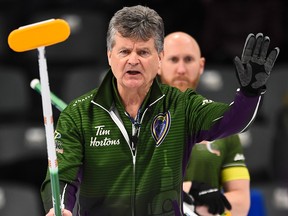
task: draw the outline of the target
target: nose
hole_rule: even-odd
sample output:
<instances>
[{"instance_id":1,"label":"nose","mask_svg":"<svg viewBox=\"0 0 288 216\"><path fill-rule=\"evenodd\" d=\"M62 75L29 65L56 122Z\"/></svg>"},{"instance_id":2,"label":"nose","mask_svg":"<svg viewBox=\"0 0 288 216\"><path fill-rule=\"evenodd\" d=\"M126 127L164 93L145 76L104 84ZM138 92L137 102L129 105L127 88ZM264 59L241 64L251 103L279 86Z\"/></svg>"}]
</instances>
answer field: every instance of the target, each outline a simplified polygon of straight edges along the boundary
<instances>
[{"instance_id":1,"label":"nose","mask_svg":"<svg viewBox=\"0 0 288 216\"><path fill-rule=\"evenodd\" d=\"M137 54L137 53L132 52L129 56L128 61L129 64L132 65L137 65L139 62L139 58Z\"/></svg>"},{"instance_id":2,"label":"nose","mask_svg":"<svg viewBox=\"0 0 288 216\"><path fill-rule=\"evenodd\" d=\"M186 73L186 69L187 71L185 63L183 61L179 61L177 67L177 71L176 69L177 73L182 74Z\"/></svg>"}]
</instances>

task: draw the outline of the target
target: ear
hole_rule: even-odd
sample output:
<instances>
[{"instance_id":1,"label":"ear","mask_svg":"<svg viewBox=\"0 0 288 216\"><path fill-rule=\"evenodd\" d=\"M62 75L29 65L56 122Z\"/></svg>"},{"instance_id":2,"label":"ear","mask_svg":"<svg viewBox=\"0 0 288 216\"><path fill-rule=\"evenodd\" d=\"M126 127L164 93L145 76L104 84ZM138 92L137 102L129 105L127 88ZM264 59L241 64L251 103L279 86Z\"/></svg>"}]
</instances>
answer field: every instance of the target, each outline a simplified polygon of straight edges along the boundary
<instances>
[{"instance_id":1,"label":"ear","mask_svg":"<svg viewBox=\"0 0 288 216\"><path fill-rule=\"evenodd\" d=\"M111 60L111 51L107 50L107 54L109 66L111 66L110 62Z\"/></svg>"},{"instance_id":2,"label":"ear","mask_svg":"<svg viewBox=\"0 0 288 216\"><path fill-rule=\"evenodd\" d=\"M206 59L203 57L201 57L200 60L200 75L202 75L204 71Z\"/></svg>"},{"instance_id":3,"label":"ear","mask_svg":"<svg viewBox=\"0 0 288 216\"><path fill-rule=\"evenodd\" d=\"M162 60L164 55L164 51L160 52L158 56L159 60L158 73L158 75L162 75L161 74Z\"/></svg>"}]
</instances>

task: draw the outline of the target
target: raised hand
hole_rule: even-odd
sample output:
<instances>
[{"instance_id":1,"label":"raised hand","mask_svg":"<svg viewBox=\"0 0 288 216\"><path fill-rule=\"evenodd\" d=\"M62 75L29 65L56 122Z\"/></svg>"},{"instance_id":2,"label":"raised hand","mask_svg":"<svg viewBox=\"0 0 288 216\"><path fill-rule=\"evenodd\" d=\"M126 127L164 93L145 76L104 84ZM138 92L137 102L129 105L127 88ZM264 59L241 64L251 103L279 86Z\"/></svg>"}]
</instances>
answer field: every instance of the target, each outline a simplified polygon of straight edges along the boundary
<instances>
[{"instance_id":1,"label":"raised hand","mask_svg":"<svg viewBox=\"0 0 288 216\"><path fill-rule=\"evenodd\" d=\"M237 77L242 88L244 92L249 95L255 95L264 94L266 90L266 84L271 72L275 62L279 54L280 50L277 46L267 55L269 47L270 42L270 38L267 36L263 36L263 34L259 33L255 36L254 34L250 33L247 37L243 50L241 57L241 59L237 56L235 57L234 62L236 70Z\"/></svg>"}]
</instances>

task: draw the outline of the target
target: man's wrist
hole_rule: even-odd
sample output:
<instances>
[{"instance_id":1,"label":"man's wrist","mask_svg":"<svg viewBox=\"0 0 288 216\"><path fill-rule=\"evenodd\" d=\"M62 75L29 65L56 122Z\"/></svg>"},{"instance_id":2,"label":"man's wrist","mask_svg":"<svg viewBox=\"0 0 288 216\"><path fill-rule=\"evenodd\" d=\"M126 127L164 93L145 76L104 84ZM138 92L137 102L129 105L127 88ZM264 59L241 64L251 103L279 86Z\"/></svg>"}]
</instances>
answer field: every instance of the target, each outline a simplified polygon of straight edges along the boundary
<instances>
[{"instance_id":1,"label":"man's wrist","mask_svg":"<svg viewBox=\"0 0 288 216\"><path fill-rule=\"evenodd\" d=\"M253 88L249 86L250 87L246 86L248 87L240 87L241 90L246 97L252 97L259 96L263 94L265 94L266 90L266 85L263 86L257 89L253 89Z\"/></svg>"}]
</instances>

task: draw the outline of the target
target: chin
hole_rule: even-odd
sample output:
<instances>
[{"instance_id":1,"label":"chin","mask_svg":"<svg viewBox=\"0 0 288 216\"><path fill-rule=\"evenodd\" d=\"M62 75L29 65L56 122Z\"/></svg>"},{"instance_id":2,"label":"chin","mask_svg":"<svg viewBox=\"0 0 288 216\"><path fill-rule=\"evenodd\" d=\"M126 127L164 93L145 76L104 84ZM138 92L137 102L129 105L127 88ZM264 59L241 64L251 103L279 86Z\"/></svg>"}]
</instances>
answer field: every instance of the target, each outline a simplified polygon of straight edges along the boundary
<instances>
[{"instance_id":1,"label":"chin","mask_svg":"<svg viewBox=\"0 0 288 216\"><path fill-rule=\"evenodd\" d=\"M179 85L175 85L173 86L179 89L179 90L183 92L187 90L189 87L186 85L181 85L177 84Z\"/></svg>"},{"instance_id":2,"label":"chin","mask_svg":"<svg viewBox=\"0 0 288 216\"><path fill-rule=\"evenodd\" d=\"M183 92L184 92L189 88L187 87L181 87L183 88L178 88Z\"/></svg>"}]
</instances>

